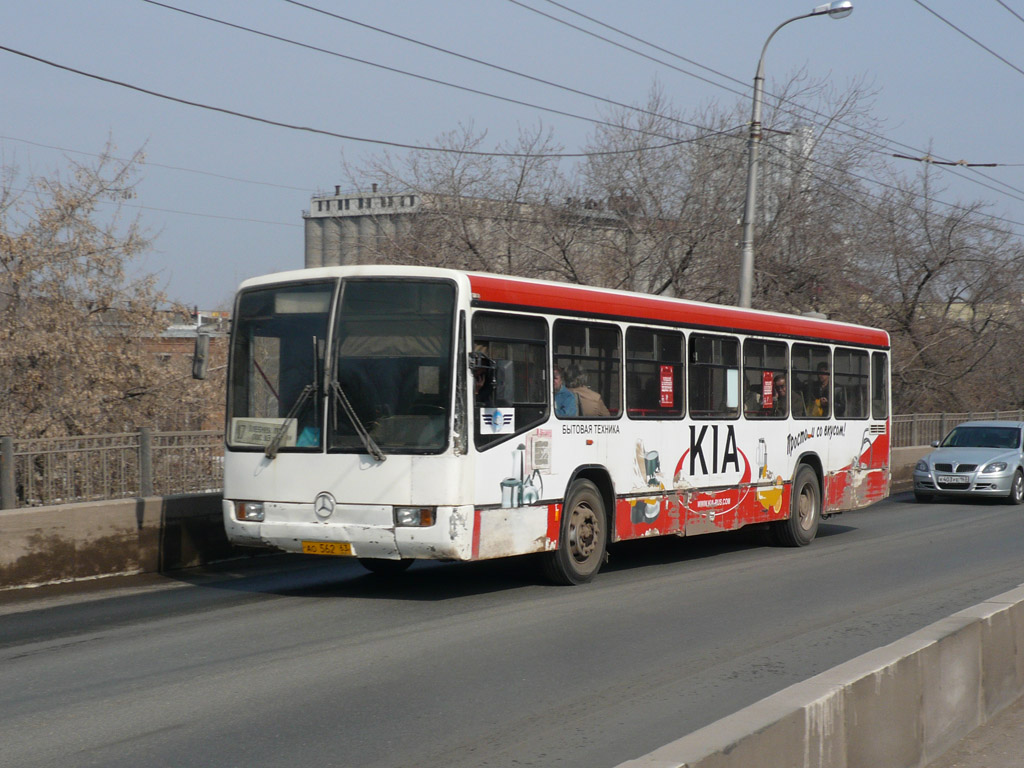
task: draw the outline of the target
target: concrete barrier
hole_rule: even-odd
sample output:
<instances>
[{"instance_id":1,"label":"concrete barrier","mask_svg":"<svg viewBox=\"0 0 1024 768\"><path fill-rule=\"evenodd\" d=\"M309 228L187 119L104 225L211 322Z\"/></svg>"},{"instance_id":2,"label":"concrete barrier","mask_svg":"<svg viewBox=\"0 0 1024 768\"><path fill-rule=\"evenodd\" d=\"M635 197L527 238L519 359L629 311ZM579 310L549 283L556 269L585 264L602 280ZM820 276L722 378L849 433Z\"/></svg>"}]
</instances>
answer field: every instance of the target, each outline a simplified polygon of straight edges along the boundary
<instances>
[{"instance_id":1,"label":"concrete barrier","mask_svg":"<svg viewBox=\"0 0 1024 768\"><path fill-rule=\"evenodd\" d=\"M1024 586L937 622L905 638L799 683L638 759L621 764L618 768L891 768L918 768L931 762L959 740L1018 699L1024 691Z\"/></svg>"},{"instance_id":2,"label":"concrete barrier","mask_svg":"<svg viewBox=\"0 0 1024 768\"><path fill-rule=\"evenodd\" d=\"M0 589L41 584L107 575L156 572L199 565L239 553L227 541L223 531L219 493L117 500L8 510L0 510ZM911 471L916 461L931 449L922 447L893 449L891 467L894 493L912 487Z\"/></svg>"},{"instance_id":3,"label":"concrete barrier","mask_svg":"<svg viewBox=\"0 0 1024 768\"><path fill-rule=\"evenodd\" d=\"M220 493L118 500L54 506L0 510L0 589L43 584L107 575L165 571L198 565L230 556L234 551L226 538L223 528Z\"/></svg>"},{"instance_id":4,"label":"concrete barrier","mask_svg":"<svg viewBox=\"0 0 1024 768\"><path fill-rule=\"evenodd\" d=\"M892 493L907 491L913 489L913 469L917 462L934 449L929 446L918 446L920 447L900 448L892 449L890 466Z\"/></svg>"}]
</instances>

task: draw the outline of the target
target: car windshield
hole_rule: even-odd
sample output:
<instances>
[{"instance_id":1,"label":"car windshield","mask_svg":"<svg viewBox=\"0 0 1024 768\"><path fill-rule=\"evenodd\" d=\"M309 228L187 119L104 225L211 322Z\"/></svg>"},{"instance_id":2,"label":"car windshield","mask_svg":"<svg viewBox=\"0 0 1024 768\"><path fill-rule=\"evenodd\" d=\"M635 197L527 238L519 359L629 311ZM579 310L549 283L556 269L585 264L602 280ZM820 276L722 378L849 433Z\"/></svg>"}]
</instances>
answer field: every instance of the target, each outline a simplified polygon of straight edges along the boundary
<instances>
[{"instance_id":1,"label":"car windshield","mask_svg":"<svg viewBox=\"0 0 1024 768\"><path fill-rule=\"evenodd\" d=\"M1015 427L962 426L953 429L941 443L941 447L977 447L1011 449L1019 447L1020 443L1020 430Z\"/></svg>"}]
</instances>

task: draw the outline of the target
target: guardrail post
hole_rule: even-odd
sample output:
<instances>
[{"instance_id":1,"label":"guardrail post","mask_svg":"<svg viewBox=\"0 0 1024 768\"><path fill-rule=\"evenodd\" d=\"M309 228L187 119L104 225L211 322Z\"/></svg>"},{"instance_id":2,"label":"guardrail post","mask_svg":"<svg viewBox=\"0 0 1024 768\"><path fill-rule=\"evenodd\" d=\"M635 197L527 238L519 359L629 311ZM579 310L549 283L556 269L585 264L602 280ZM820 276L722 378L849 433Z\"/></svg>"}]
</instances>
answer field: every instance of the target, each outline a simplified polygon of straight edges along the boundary
<instances>
[{"instance_id":1,"label":"guardrail post","mask_svg":"<svg viewBox=\"0 0 1024 768\"><path fill-rule=\"evenodd\" d=\"M13 509L17 507L14 465L14 441L12 436L1 436L0 441L0 509Z\"/></svg>"},{"instance_id":2,"label":"guardrail post","mask_svg":"<svg viewBox=\"0 0 1024 768\"><path fill-rule=\"evenodd\" d=\"M140 496L145 497L152 496L154 492L152 455L152 428L142 427L139 433L139 464L140 486Z\"/></svg>"}]
</instances>

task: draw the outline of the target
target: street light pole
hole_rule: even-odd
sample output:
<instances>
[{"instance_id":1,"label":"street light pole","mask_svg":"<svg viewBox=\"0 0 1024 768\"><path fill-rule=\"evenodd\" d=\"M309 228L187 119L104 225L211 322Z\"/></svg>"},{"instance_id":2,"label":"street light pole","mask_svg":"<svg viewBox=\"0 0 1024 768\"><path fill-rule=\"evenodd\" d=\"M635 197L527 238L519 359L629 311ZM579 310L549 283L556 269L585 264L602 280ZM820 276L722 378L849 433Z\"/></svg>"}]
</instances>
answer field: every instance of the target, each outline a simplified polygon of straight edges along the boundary
<instances>
[{"instance_id":1,"label":"street light pole","mask_svg":"<svg viewBox=\"0 0 1024 768\"><path fill-rule=\"evenodd\" d=\"M835 1L815 8L809 13L791 18L781 23L771 32L763 46L754 81L753 105L748 142L748 171L743 219L743 224L739 289L739 306L747 308L751 306L754 263L753 241L754 235L753 227L756 210L756 193L759 162L759 149L762 136L761 131L761 118L764 76L764 59L767 48L772 39L780 29L790 23L801 19L824 15L837 19L846 17L852 13L853 7L851 0L835 0Z\"/></svg>"}]
</instances>

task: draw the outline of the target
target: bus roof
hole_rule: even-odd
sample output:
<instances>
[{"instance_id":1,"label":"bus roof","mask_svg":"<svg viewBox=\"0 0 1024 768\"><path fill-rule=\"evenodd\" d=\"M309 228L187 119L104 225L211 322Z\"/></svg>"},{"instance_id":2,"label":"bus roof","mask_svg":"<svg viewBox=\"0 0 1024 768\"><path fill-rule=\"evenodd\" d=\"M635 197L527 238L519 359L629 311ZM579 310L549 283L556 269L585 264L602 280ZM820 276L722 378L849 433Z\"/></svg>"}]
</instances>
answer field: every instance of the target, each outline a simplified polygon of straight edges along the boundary
<instances>
[{"instance_id":1,"label":"bus roof","mask_svg":"<svg viewBox=\"0 0 1024 768\"><path fill-rule=\"evenodd\" d=\"M531 309L553 313L622 320L637 320L657 323L676 324L705 329L763 335L778 335L823 341L832 341L881 348L889 348L889 334L884 330L818 318L746 309L651 295L479 273L469 273L475 306Z\"/></svg>"},{"instance_id":2,"label":"bus roof","mask_svg":"<svg viewBox=\"0 0 1024 768\"><path fill-rule=\"evenodd\" d=\"M480 307L542 311L550 314L680 325L702 329L845 343L878 348L889 348L889 334L881 329L811 317L755 310L631 292L492 274L436 268L383 265L359 265L342 267L320 267L275 273L245 280L242 289L268 284L350 276L425 277L445 277L458 281L468 280L471 289L473 305Z\"/></svg>"}]
</instances>

